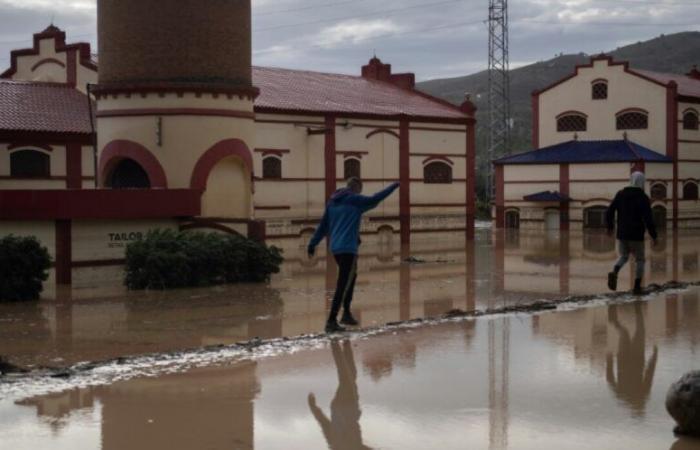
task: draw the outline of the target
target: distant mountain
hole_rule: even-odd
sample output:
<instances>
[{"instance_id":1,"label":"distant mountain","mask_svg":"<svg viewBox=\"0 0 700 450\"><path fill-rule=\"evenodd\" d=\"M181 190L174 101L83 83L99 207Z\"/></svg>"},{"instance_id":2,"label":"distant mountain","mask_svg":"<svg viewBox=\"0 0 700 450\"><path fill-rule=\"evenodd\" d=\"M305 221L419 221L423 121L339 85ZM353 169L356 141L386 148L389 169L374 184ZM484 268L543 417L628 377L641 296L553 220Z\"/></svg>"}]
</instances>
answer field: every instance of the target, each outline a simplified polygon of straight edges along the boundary
<instances>
[{"instance_id":1,"label":"distant mountain","mask_svg":"<svg viewBox=\"0 0 700 450\"><path fill-rule=\"evenodd\" d=\"M530 149L531 123L531 94L533 90L540 89L572 73L576 65L588 63L591 55L581 53L568 55L563 54L547 61L539 62L512 70L510 74L511 84L511 106L514 122L512 151L519 152ZM647 41L637 43L606 52L617 61L629 61L631 67L661 72L686 73L696 64L700 65L700 32L682 32L669 35L663 35ZM482 167L487 164L485 150L487 135L486 125L488 112L487 105L488 74L486 70L471 75L453 78L430 80L416 84L418 89L456 104L462 103L466 92L470 93L478 108L477 117L478 122L477 149Z\"/></svg>"}]
</instances>

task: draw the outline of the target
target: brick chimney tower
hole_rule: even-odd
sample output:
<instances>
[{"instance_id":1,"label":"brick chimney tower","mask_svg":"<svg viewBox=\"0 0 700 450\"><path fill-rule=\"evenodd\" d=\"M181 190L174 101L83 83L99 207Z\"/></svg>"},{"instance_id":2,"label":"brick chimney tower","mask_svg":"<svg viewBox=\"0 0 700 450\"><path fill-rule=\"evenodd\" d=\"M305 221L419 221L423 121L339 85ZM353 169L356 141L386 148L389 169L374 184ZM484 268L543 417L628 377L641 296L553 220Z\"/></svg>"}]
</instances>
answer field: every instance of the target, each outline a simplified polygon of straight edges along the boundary
<instances>
[{"instance_id":1,"label":"brick chimney tower","mask_svg":"<svg viewBox=\"0 0 700 450\"><path fill-rule=\"evenodd\" d=\"M251 48L251 0L98 0L99 82L93 90L96 96L99 163L98 175L101 186L117 188L192 188L202 190L202 216L226 218L250 218L252 213L252 157L250 149L254 147L254 123L253 102L259 91L252 85Z\"/></svg>"}]
</instances>

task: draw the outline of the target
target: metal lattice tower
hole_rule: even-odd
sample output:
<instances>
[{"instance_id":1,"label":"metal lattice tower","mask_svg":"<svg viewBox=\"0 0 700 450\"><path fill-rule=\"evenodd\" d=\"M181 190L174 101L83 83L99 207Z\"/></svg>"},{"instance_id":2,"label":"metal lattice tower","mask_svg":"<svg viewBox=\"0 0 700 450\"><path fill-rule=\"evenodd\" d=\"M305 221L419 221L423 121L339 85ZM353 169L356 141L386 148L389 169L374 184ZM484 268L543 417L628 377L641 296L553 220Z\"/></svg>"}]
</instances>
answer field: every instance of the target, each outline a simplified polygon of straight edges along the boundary
<instances>
[{"instance_id":1,"label":"metal lattice tower","mask_svg":"<svg viewBox=\"0 0 700 450\"><path fill-rule=\"evenodd\" d=\"M509 139L511 125L510 120L510 92L509 69L508 30L508 15L507 8L508 0L489 0L489 14L488 25L489 29L488 56L488 103L489 111L488 124L489 128L488 145L489 169L489 197L493 196L494 181L493 176L493 167L490 161L509 152Z\"/></svg>"}]
</instances>

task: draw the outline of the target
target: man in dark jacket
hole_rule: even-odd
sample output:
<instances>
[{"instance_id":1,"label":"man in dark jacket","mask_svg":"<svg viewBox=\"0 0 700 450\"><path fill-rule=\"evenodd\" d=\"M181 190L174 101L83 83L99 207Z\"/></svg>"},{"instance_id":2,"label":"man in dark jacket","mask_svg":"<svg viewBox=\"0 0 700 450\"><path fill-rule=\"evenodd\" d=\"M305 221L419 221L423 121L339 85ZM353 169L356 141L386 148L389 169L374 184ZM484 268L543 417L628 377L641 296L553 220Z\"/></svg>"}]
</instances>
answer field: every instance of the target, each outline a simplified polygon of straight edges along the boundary
<instances>
[{"instance_id":1,"label":"man in dark jacket","mask_svg":"<svg viewBox=\"0 0 700 450\"><path fill-rule=\"evenodd\" d=\"M356 278L357 254L360 241L359 234L362 214L376 207L398 187L400 183L394 183L381 191L371 196L362 196L362 182L357 177L351 177L347 183L347 187L338 190L331 196L320 224L308 245L308 255L313 257L316 247L324 237L329 236L330 250L333 254L339 268L337 284L329 316L325 328L326 332L345 331L337 322L337 315L342 304L344 312L340 323L348 325L358 325L350 310Z\"/></svg>"},{"instance_id":2,"label":"man in dark jacket","mask_svg":"<svg viewBox=\"0 0 700 450\"><path fill-rule=\"evenodd\" d=\"M656 244L657 234L653 221L650 200L644 191L645 175L639 171L631 174L631 182L629 186L619 191L607 211L606 217L608 233L613 233L616 212L617 214L617 237L619 244L620 257L613 269L608 275L608 286L612 291L617 289L617 277L620 270L628 260L630 252L635 254L636 270L633 293L639 295L643 293L641 284L644 273L645 255L645 245L644 241L645 229L649 232L654 246Z\"/></svg>"}]
</instances>

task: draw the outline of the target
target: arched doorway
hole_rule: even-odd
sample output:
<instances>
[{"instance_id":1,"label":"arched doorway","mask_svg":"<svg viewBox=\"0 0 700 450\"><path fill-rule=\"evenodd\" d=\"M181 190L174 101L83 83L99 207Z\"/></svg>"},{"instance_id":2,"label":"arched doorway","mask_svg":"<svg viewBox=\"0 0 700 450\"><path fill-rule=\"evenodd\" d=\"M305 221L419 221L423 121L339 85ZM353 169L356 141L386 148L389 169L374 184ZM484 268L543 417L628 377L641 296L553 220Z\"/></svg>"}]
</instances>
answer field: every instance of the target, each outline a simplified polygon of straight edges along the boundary
<instances>
[{"instance_id":1,"label":"arched doorway","mask_svg":"<svg viewBox=\"0 0 700 450\"><path fill-rule=\"evenodd\" d=\"M229 156L222 159L213 166L206 181L206 188L202 197L202 215L206 217L237 218L247 219L251 217L251 179L250 174L244 162L238 156Z\"/></svg>"},{"instance_id":2,"label":"arched doorway","mask_svg":"<svg viewBox=\"0 0 700 450\"><path fill-rule=\"evenodd\" d=\"M600 229L607 227L606 218L607 206L593 206L588 208L584 209L584 228Z\"/></svg>"},{"instance_id":3,"label":"arched doorway","mask_svg":"<svg viewBox=\"0 0 700 450\"><path fill-rule=\"evenodd\" d=\"M658 230L662 230L666 229L667 211L665 207L660 205L657 205L652 208L652 213L653 221L655 226Z\"/></svg>"},{"instance_id":4,"label":"arched doorway","mask_svg":"<svg viewBox=\"0 0 700 450\"><path fill-rule=\"evenodd\" d=\"M509 210L505 212L505 227L512 229L519 229L520 222L520 218L519 211L515 210Z\"/></svg>"},{"instance_id":5,"label":"arched doorway","mask_svg":"<svg viewBox=\"0 0 700 450\"><path fill-rule=\"evenodd\" d=\"M146 171L136 161L127 158L122 160L117 163L107 177L106 186L115 189L139 188L143 189L147 189L151 187L150 179Z\"/></svg>"}]
</instances>

